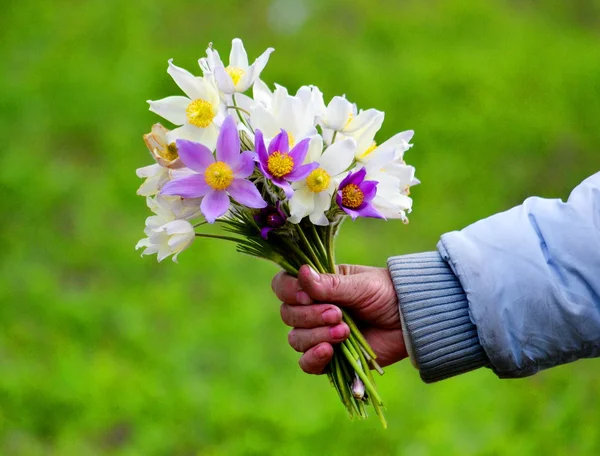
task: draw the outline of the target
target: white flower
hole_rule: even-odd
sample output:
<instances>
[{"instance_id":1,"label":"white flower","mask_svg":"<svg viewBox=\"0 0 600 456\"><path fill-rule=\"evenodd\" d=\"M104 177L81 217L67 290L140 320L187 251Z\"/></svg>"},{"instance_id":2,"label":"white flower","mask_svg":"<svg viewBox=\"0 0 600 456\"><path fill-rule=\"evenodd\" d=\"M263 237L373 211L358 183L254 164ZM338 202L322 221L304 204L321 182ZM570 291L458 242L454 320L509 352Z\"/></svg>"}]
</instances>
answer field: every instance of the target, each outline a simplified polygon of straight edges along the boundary
<instances>
[{"instance_id":1,"label":"white flower","mask_svg":"<svg viewBox=\"0 0 600 456\"><path fill-rule=\"evenodd\" d=\"M206 50L207 57L199 59L199 64L205 76L211 75L215 78L218 88L225 94L231 94L245 92L257 79L269 60L269 56L275 49L269 48L260 56L255 61L252 65L249 65L248 58L241 39L235 38L232 42L232 46L229 61L229 66L225 67L217 51L212 49L212 45Z\"/></svg>"},{"instance_id":2,"label":"white flower","mask_svg":"<svg viewBox=\"0 0 600 456\"><path fill-rule=\"evenodd\" d=\"M252 108L250 120L252 127L261 131L267 141L279 134L281 129L286 130L291 148L302 139L316 135L317 131L315 127L315 117L320 113L322 108L319 104L319 97L322 101L322 95L317 88L302 87L296 96L289 95L286 88L278 85L272 93L265 84L259 80L254 85L254 96L256 103Z\"/></svg>"},{"instance_id":3,"label":"white flower","mask_svg":"<svg viewBox=\"0 0 600 456\"><path fill-rule=\"evenodd\" d=\"M137 194L143 196L151 196L159 192L166 182L170 181L169 169L157 163L136 169L136 173L138 177L147 179L142 184L137 191Z\"/></svg>"},{"instance_id":4,"label":"white flower","mask_svg":"<svg viewBox=\"0 0 600 456\"><path fill-rule=\"evenodd\" d=\"M305 216L309 216L311 222L316 225L328 225L329 221L325 215L331 206L332 196L344 173L353 161L356 144L352 137L336 142L330 146L321 154L323 146L322 138L317 136L312 139L308 154L305 163L317 161L320 167L311 172L305 180L295 182L292 186L295 191L289 203L291 216L288 220L292 223L299 223Z\"/></svg>"},{"instance_id":5,"label":"white flower","mask_svg":"<svg viewBox=\"0 0 600 456\"><path fill-rule=\"evenodd\" d=\"M155 215L146 218L146 227L144 231L148 237L137 242L136 249L146 247L141 256L158 253L158 262L170 255L174 254L173 261L177 262L177 255L191 244L195 236L194 228L187 219L194 218L200 214L200 206L199 199L184 199L177 197L167 197L160 195L155 198L147 198L147 205Z\"/></svg>"},{"instance_id":6,"label":"white flower","mask_svg":"<svg viewBox=\"0 0 600 456\"><path fill-rule=\"evenodd\" d=\"M324 129L347 134L364 128L374 122L379 122L379 128L383 121L384 113L375 109L361 110L359 113L356 105L350 102L344 97L336 96L329 103L324 114L320 120L321 125Z\"/></svg>"},{"instance_id":7,"label":"white flower","mask_svg":"<svg viewBox=\"0 0 600 456\"><path fill-rule=\"evenodd\" d=\"M394 156L394 149L388 149L386 154L381 153L365 164L358 163L357 169L364 166L367 170L366 179L370 180L374 180L378 182L376 195L372 202L375 208L388 219L401 219L404 223L408 223L408 219L405 213L410 213L412 206L412 200L408 195L410 186L420 183L414 176L415 171L414 167L400 163L389 162L389 158Z\"/></svg>"},{"instance_id":8,"label":"white flower","mask_svg":"<svg viewBox=\"0 0 600 456\"><path fill-rule=\"evenodd\" d=\"M195 231L191 223L186 220L174 220L156 228L149 228L147 227L145 231L148 237L139 241L135 249L145 248L141 256L147 255L156 254L159 262L173 254L173 261L177 263L177 257L179 253L191 245L195 237Z\"/></svg>"},{"instance_id":9,"label":"white flower","mask_svg":"<svg viewBox=\"0 0 600 456\"><path fill-rule=\"evenodd\" d=\"M220 126L225 116L224 109L217 88L209 77L196 77L187 71L172 64L172 60L169 60L168 72L186 96L172 96L156 101L148 100L150 111L154 112L167 120L180 127L167 133L166 138L168 143L172 143L177 139L185 139L201 143L210 149L214 149Z\"/></svg>"},{"instance_id":10,"label":"white flower","mask_svg":"<svg viewBox=\"0 0 600 456\"><path fill-rule=\"evenodd\" d=\"M389 162L394 161L401 163L405 152L413 146L409 142L414 135L414 131L408 130L397 134L379 145L374 140L375 135L381 124L374 123L352 135L357 140L356 160L362 163L366 163L372 160L379 160L379 156L389 156L390 152L393 155Z\"/></svg>"}]
</instances>

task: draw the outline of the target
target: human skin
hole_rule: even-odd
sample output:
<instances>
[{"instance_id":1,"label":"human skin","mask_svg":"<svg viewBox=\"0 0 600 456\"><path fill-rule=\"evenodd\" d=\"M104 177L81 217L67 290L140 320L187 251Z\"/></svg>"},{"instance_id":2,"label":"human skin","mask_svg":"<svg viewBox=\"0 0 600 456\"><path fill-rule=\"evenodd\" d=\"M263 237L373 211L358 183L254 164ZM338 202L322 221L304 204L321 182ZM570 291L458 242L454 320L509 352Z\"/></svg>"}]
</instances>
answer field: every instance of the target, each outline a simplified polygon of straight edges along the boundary
<instances>
[{"instance_id":1,"label":"human skin","mask_svg":"<svg viewBox=\"0 0 600 456\"><path fill-rule=\"evenodd\" d=\"M343 322L340 307L350 314L377 355L377 361L382 367L406 358L407 354L401 328L397 296L387 268L379 268L355 265L339 265L337 274L319 274L307 266L301 266L297 279L283 272L276 275L272 282L272 288L277 297L282 301L281 316L285 324L293 328L288 335L289 344L297 351L303 353L298 363L302 370L310 374L322 374L333 355L333 345L343 342L350 333L349 327Z\"/></svg>"}]
</instances>

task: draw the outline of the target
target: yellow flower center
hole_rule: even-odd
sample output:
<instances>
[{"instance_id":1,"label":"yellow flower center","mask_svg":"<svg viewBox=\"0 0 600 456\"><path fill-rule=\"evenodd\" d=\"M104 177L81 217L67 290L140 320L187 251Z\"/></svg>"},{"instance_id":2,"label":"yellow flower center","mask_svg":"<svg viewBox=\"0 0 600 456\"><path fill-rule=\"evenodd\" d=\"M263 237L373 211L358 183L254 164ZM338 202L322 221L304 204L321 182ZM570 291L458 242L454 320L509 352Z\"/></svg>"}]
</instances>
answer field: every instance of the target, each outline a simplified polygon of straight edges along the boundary
<instances>
[{"instance_id":1,"label":"yellow flower center","mask_svg":"<svg viewBox=\"0 0 600 456\"><path fill-rule=\"evenodd\" d=\"M210 103L203 99L196 99L189 104L186 109L186 113L189 123L200 128L205 128L209 126L217 114Z\"/></svg>"},{"instance_id":2,"label":"yellow flower center","mask_svg":"<svg viewBox=\"0 0 600 456\"><path fill-rule=\"evenodd\" d=\"M372 144L369 148L368 147L365 151L360 157L361 159L366 157L374 151L378 146L376 142L374 140Z\"/></svg>"},{"instance_id":3,"label":"yellow flower center","mask_svg":"<svg viewBox=\"0 0 600 456\"><path fill-rule=\"evenodd\" d=\"M238 67L234 67L228 66L225 70L229 75L231 78L235 87L237 85L244 74L244 70Z\"/></svg>"},{"instance_id":4,"label":"yellow flower center","mask_svg":"<svg viewBox=\"0 0 600 456\"><path fill-rule=\"evenodd\" d=\"M329 187L331 181L331 177L328 172L321 168L317 168L310 173L306 179L306 183L309 189L314 193L318 193L323 191Z\"/></svg>"},{"instance_id":5,"label":"yellow flower center","mask_svg":"<svg viewBox=\"0 0 600 456\"><path fill-rule=\"evenodd\" d=\"M269 172L275 177L280 178L285 176L293 170L294 164L292 157L287 154L276 151L268 157L267 166Z\"/></svg>"},{"instance_id":6,"label":"yellow flower center","mask_svg":"<svg viewBox=\"0 0 600 456\"><path fill-rule=\"evenodd\" d=\"M176 145L173 141L173 143L166 145L163 150L158 150L159 155L163 158L168 161L173 161L177 159L179 157Z\"/></svg>"},{"instance_id":7,"label":"yellow flower center","mask_svg":"<svg viewBox=\"0 0 600 456\"><path fill-rule=\"evenodd\" d=\"M219 161L208 166L205 171L205 179L207 184L212 188L216 190L224 190L229 187L234 178L232 169L229 165L224 162Z\"/></svg>"},{"instance_id":8,"label":"yellow flower center","mask_svg":"<svg viewBox=\"0 0 600 456\"><path fill-rule=\"evenodd\" d=\"M354 209L359 207L364 201L364 194L362 190L355 184L347 184L342 190L342 205L349 208Z\"/></svg>"}]
</instances>

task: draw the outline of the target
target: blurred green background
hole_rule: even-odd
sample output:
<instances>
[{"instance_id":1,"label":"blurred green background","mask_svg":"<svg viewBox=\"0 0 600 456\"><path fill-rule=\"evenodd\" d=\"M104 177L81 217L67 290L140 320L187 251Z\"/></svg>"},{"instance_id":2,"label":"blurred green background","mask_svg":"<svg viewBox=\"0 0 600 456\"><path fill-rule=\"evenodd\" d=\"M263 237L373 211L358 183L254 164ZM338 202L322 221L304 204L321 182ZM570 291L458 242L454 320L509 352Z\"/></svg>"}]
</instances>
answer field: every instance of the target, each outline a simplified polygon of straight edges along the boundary
<instances>
[{"instance_id":1,"label":"blurred green background","mask_svg":"<svg viewBox=\"0 0 600 456\"><path fill-rule=\"evenodd\" d=\"M373 0L141 1L4 0L0 6L0 131L2 138L0 292L0 455L464 455L599 454L600 361L581 361L522 380L501 381L485 369L432 385L424 385L408 362L389 367L379 384L388 406L389 430L382 431L377 420L350 423L326 378L306 376L299 370L269 284L276 267L235 253L233 246L200 240L180 257L180 265L140 257L133 247L141 236L148 209L135 192L140 183L134 169L151 163L141 137L157 119L144 102L179 92L165 70L168 58L198 74L197 62L210 40L226 56L232 37L243 37L252 60L268 46L277 48L262 76L294 90L305 83L319 85L327 99L343 92L362 108L376 107L388 113L379 141L402 129L415 129L414 147L406 156L423 183L413 190L414 208L410 225L363 220L344 225L337 247L339 261L383 266L390 255L433 249L440 235L520 203L526 196L567 197L572 187L600 168L600 2L591 0L501 1L418 0L377 2Z\"/></svg>"}]
</instances>

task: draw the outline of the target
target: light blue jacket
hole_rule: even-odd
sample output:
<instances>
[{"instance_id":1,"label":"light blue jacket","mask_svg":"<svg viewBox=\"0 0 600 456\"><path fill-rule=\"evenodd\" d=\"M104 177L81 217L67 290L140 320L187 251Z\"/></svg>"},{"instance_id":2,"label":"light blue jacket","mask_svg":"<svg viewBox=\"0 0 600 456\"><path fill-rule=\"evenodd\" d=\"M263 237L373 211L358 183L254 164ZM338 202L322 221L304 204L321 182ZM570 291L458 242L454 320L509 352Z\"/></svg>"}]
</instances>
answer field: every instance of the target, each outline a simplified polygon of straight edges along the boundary
<instances>
[{"instance_id":1,"label":"light blue jacket","mask_svg":"<svg viewBox=\"0 0 600 456\"><path fill-rule=\"evenodd\" d=\"M572 193L567 202L538 198L528 198L522 205L480 221L460 231L443 234L437 252L389 258L388 265L399 299L406 341L413 360L425 381L431 382L486 365L502 378L524 377L546 368L583 358L600 356L600 172L580 184Z\"/></svg>"}]
</instances>

